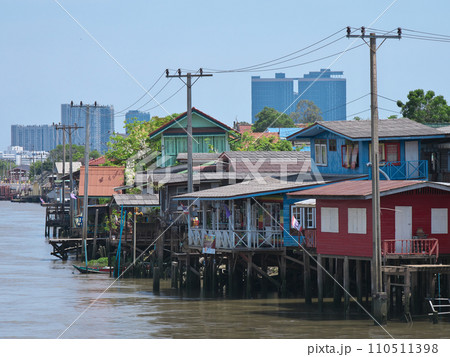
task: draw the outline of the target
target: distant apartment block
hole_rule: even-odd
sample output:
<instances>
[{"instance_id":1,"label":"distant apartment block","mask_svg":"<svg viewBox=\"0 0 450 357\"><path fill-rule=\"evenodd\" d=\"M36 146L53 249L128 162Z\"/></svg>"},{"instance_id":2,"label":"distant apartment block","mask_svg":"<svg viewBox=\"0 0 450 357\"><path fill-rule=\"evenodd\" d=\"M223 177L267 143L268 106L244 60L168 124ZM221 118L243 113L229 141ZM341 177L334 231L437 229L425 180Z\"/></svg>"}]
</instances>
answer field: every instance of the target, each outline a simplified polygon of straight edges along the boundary
<instances>
[{"instance_id":1,"label":"distant apartment block","mask_svg":"<svg viewBox=\"0 0 450 357\"><path fill-rule=\"evenodd\" d=\"M55 128L51 125L11 125L11 146L20 146L26 151L49 151L55 148L58 143L59 145L62 141L58 139Z\"/></svg>"},{"instance_id":2,"label":"distant apartment block","mask_svg":"<svg viewBox=\"0 0 450 357\"><path fill-rule=\"evenodd\" d=\"M150 113L146 112L142 112L138 110L131 110L127 112L125 116L125 124L128 124L136 120L137 121L150 121L150 117L151 119ZM126 133L128 134L128 132L126 129Z\"/></svg>"},{"instance_id":3,"label":"distant apartment block","mask_svg":"<svg viewBox=\"0 0 450 357\"><path fill-rule=\"evenodd\" d=\"M96 150L102 153L107 152L107 143L110 137L114 132L114 109L112 105L108 106L94 106L89 106L90 150ZM87 106L72 106L69 104L61 104L61 124L66 125L76 125L83 127L73 132L72 143L78 145L85 145L86 132L85 127L87 110Z\"/></svg>"},{"instance_id":4,"label":"distant apartment block","mask_svg":"<svg viewBox=\"0 0 450 357\"><path fill-rule=\"evenodd\" d=\"M321 111L323 120L327 121L346 120L346 80L343 76L343 71L332 71L328 69L321 69L320 71L307 73L301 78L286 78L284 73L276 73L274 78L262 78L259 76L252 76L251 80L252 100L252 123L256 121L256 115L267 106L275 109L280 112L285 112L289 114L295 111L297 102L302 99L312 101Z\"/></svg>"}]
</instances>

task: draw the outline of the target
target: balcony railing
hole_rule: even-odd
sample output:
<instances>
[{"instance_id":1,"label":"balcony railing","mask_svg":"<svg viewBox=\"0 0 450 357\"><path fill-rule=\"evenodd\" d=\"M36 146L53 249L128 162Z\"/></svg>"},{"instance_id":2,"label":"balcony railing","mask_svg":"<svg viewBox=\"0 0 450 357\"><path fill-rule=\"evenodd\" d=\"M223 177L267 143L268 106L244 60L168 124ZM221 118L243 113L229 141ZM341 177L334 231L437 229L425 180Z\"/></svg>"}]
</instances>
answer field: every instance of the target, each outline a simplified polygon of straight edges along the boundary
<instances>
[{"instance_id":1,"label":"balcony railing","mask_svg":"<svg viewBox=\"0 0 450 357\"><path fill-rule=\"evenodd\" d=\"M389 179L394 180L409 180L424 179L428 179L428 160L417 160L415 161L408 161L386 162L380 164L380 169ZM372 170L370 166L369 171L369 178L372 179ZM386 177L380 172L380 179L386 179Z\"/></svg>"},{"instance_id":2,"label":"balcony railing","mask_svg":"<svg viewBox=\"0 0 450 357\"><path fill-rule=\"evenodd\" d=\"M417 239L395 240L384 240L381 242L382 254L384 256L412 256L435 257L436 260L439 256L439 246L438 239L432 238L428 238L424 239Z\"/></svg>"},{"instance_id":3,"label":"balcony railing","mask_svg":"<svg viewBox=\"0 0 450 357\"><path fill-rule=\"evenodd\" d=\"M200 248L204 247L206 237L210 241L212 236L214 239L215 249L254 249L277 248L283 247L282 230L272 230L268 229L264 230L216 230L194 229L190 229L188 236L189 246Z\"/></svg>"}]
</instances>

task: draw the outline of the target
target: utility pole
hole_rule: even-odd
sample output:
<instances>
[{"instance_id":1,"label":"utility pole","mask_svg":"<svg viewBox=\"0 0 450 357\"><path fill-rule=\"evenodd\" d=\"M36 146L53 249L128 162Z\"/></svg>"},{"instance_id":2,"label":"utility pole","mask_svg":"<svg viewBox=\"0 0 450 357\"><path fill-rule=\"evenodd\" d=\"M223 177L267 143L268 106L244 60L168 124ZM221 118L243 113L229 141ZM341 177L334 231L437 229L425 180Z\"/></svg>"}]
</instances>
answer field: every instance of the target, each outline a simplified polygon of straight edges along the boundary
<instances>
[{"instance_id":1,"label":"utility pole","mask_svg":"<svg viewBox=\"0 0 450 357\"><path fill-rule=\"evenodd\" d=\"M397 28L397 35L377 35L373 33L366 35L364 26L361 29L361 35L351 35L351 27L347 27L347 38L361 38L367 43L364 39L369 38L370 42L369 46L370 50L370 77L371 99L371 145L372 149L371 154L372 178L372 227L373 251L371 269L371 279L372 311L374 316L378 323L383 324L387 324L387 296L383 289L381 267L381 232L380 209L379 172L379 146L378 125L377 76L376 54L378 49L376 45L376 39L379 38L383 39L382 45L386 39L401 39L401 28Z\"/></svg>"},{"instance_id":2,"label":"utility pole","mask_svg":"<svg viewBox=\"0 0 450 357\"><path fill-rule=\"evenodd\" d=\"M185 75L181 74L181 70L179 68L176 75L169 75L169 71L170 70L166 69L166 78L179 78L186 84L187 90L187 125L186 129L187 133L187 146L188 168L188 193L193 192L193 176L192 139L192 99L191 90L194 83L201 77L211 77L213 74L204 74L201 68L199 70L199 74L186 73ZM192 77L198 77L196 81L192 84ZM184 82L182 78L186 78L186 82Z\"/></svg>"},{"instance_id":3,"label":"utility pole","mask_svg":"<svg viewBox=\"0 0 450 357\"><path fill-rule=\"evenodd\" d=\"M58 124L54 125L57 130L63 130L63 178L65 175L65 134L67 131L69 138L69 177L70 193L73 193L74 186L73 181L73 167L72 160L73 162L72 153L72 135L73 131L83 128L79 126L75 123L74 125ZM73 226L74 216L74 199L70 196L70 209L69 207L70 222L69 226L71 230ZM71 109L73 106L73 100L71 103ZM63 204L64 202L64 190L63 192Z\"/></svg>"},{"instance_id":4,"label":"utility pole","mask_svg":"<svg viewBox=\"0 0 450 357\"><path fill-rule=\"evenodd\" d=\"M89 120L90 112L90 107L89 103L86 107L85 141L85 154L84 158L85 166L84 189L83 212L83 218L82 235L83 245L85 248L85 253L86 267L87 265L87 243L88 217L88 182L89 160L90 138L90 124ZM79 106L82 107L82 101ZM95 107L98 105L95 101Z\"/></svg>"}]
</instances>

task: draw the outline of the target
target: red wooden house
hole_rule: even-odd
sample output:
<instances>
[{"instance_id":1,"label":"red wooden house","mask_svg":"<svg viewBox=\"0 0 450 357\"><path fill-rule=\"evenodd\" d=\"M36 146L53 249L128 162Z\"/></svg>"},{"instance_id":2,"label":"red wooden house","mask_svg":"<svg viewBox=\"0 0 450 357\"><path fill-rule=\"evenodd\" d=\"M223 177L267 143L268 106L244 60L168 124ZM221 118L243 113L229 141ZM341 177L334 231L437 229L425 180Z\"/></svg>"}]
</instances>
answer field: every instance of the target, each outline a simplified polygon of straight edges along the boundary
<instances>
[{"instance_id":1,"label":"red wooden house","mask_svg":"<svg viewBox=\"0 0 450 357\"><path fill-rule=\"evenodd\" d=\"M421 181L396 181L380 181L381 230L382 254L388 258L431 258L436 258L441 254L450 254L449 214L450 202L450 186L446 184ZM367 258L372 256L372 182L368 180L362 181L347 181L302 191L290 193L288 197L301 199L316 198L317 253L323 255L356 257Z\"/></svg>"}]
</instances>

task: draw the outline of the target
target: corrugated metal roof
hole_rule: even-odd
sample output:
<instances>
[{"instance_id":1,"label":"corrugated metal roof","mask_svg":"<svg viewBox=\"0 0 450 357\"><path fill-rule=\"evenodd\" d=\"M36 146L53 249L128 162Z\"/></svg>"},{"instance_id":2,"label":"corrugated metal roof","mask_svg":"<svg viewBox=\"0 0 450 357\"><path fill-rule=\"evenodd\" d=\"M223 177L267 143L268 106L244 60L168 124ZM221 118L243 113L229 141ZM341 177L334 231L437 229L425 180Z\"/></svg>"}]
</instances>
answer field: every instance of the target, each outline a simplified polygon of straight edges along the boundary
<instances>
[{"instance_id":1,"label":"corrugated metal roof","mask_svg":"<svg viewBox=\"0 0 450 357\"><path fill-rule=\"evenodd\" d=\"M295 190L295 189L311 185L315 185L319 182L293 182L283 181L270 177L261 178L242 182L238 184L223 186L219 187L176 196L173 198L178 199L197 199L195 198L204 199L231 199L243 196L250 196L260 194L269 194L273 192Z\"/></svg>"},{"instance_id":2,"label":"corrugated metal roof","mask_svg":"<svg viewBox=\"0 0 450 357\"><path fill-rule=\"evenodd\" d=\"M310 152L290 151L229 151L224 153L219 157L225 164L229 164L228 171L234 171L238 173L271 173L278 174L289 173L310 172Z\"/></svg>"},{"instance_id":3,"label":"corrugated metal roof","mask_svg":"<svg viewBox=\"0 0 450 357\"><path fill-rule=\"evenodd\" d=\"M118 194L113 196L113 200L115 201L117 205L122 206L132 207L149 206L159 206L159 196L155 194Z\"/></svg>"},{"instance_id":4,"label":"corrugated metal roof","mask_svg":"<svg viewBox=\"0 0 450 357\"><path fill-rule=\"evenodd\" d=\"M195 164L200 164L208 162L213 160L217 160L220 155L219 153L193 153L192 156L194 165ZM187 153L178 153L176 160L183 163L187 162Z\"/></svg>"},{"instance_id":5,"label":"corrugated metal roof","mask_svg":"<svg viewBox=\"0 0 450 357\"><path fill-rule=\"evenodd\" d=\"M56 170L58 174L62 174L63 172L63 162L56 162L55 164ZM81 162L72 162L72 172L78 171L82 165ZM65 162L65 173L68 174L70 169L70 162Z\"/></svg>"},{"instance_id":6,"label":"corrugated metal roof","mask_svg":"<svg viewBox=\"0 0 450 357\"><path fill-rule=\"evenodd\" d=\"M111 167L93 166L89 166L88 195L94 197L110 197L118 193L114 191L114 187L124 186L124 175L125 167ZM80 170L79 196L84 196L84 176L85 168L83 165Z\"/></svg>"},{"instance_id":7,"label":"corrugated metal roof","mask_svg":"<svg viewBox=\"0 0 450 357\"><path fill-rule=\"evenodd\" d=\"M331 131L343 136L353 139L371 139L371 120L361 120L359 121L341 121L317 122L313 125L298 132L287 138L290 140L301 137L309 137L317 135L320 131L327 130ZM397 119L393 119L379 120L378 124L379 128L379 138L410 137L443 136L443 133L436 129L406 118L399 118Z\"/></svg>"},{"instance_id":8,"label":"corrugated metal roof","mask_svg":"<svg viewBox=\"0 0 450 357\"><path fill-rule=\"evenodd\" d=\"M292 193L288 194L292 198L298 198L302 197L330 199L345 199L349 198L356 199L370 199L372 195L372 180L363 180L361 181L347 181L331 184L324 186ZM380 195L383 196L416 189L424 187L431 187L441 189L446 191L450 191L450 187L448 185L437 183L424 181L402 180L383 180L379 182Z\"/></svg>"}]
</instances>

